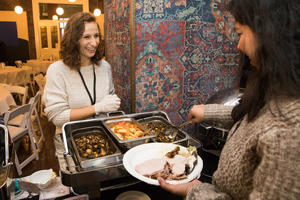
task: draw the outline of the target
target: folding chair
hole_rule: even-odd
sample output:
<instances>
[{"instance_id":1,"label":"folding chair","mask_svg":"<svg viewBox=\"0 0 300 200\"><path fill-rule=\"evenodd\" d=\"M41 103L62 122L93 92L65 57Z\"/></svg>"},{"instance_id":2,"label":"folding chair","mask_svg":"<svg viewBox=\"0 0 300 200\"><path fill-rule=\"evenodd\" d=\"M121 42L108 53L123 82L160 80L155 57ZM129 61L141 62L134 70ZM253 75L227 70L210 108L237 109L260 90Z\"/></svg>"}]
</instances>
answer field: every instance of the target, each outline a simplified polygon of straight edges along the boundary
<instances>
[{"instance_id":1,"label":"folding chair","mask_svg":"<svg viewBox=\"0 0 300 200\"><path fill-rule=\"evenodd\" d=\"M39 88L39 90L41 93L42 96L46 82L46 77L41 74L39 74L35 76L34 79ZM46 115L43 110L43 105L41 100L39 103L39 105L40 115L43 116L43 115L46 116Z\"/></svg>"},{"instance_id":2,"label":"folding chair","mask_svg":"<svg viewBox=\"0 0 300 200\"><path fill-rule=\"evenodd\" d=\"M30 113L30 124L31 122L32 131L36 141L37 141L37 146L39 153L41 150L41 148L40 143L44 141L45 140L42 127L40 122L38 110L38 103L40 102L41 98L41 91L38 91L36 95L30 99L29 104L31 104ZM41 138L37 139L37 135L34 129L33 122L37 122L40 132L40 137Z\"/></svg>"},{"instance_id":3,"label":"folding chair","mask_svg":"<svg viewBox=\"0 0 300 200\"><path fill-rule=\"evenodd\" d=\"M34 143L33 135L31 131L30 116L30 109L31 105L30 104L26 104L21 106L20 106L13 110L14 111L9 111L4 114L4 123L8 129L9 134L11 142L14 144L15 164L18 174L21 175L22 173L22 169L27 165L34 159L38 160L39 159L38 154L38 152ZM18 157L17 152L18 146L19 146L23 136L25 136L26 135L30 136L29 137L32 149L32 153L23 161L21 162ZM13 119L20 115L24 115L23 119L20 126L17 127L15 126L8 125L8 122Z\"/></svg>"},{"instance_id":4,"label":"folding chair","mask_svg":"<svg viewBox=\"0 0 300 200\"><path fill-rule=\"evenodd\" d=\"M25 80L24 85L25 86L29 84L31 91L33 95L35 94L34 85L34 83L32 71L32 67L24 65L22 65L21 68L25 70L26 70L25 77L24 82Z\"/></svg>"},{"instance_id":5,"label":"folding chair","mask_svg":"<svg viewBox=\"0 0 300 200\"><path fill-rule=\"evenodd\" d=\"M38 112L37 105L40 99L41 93L39 90L38 92L35 96L30 99L29 103L30 107L29 113L30 119L29 117L30 126L32 133L36 142L36 146L39 152L41 149L40 143L45 140L44 137L43 130L40 121ZM8 125L20 127L22 126L23 120L26 115L22 114L21 114L8 121ZM37 136L33 123L36 122L37 122L39 130L40 130L40 137L41 138L37 139Z\"/></svg>"},{"instance_id":6,"label":"folding chair","mask_svg":"<svg viewBox=\"0 0 300 200\"><path fill-rule=\"evenodd\" d=\"M23 105L25 104L28 97L28 88L27 86L23 87L23 86L10 85L4 84L0 84L0 87L2 87L6 89L11 93L17 95L19 99L18 98L17 104L19 101L19 104Z\"/></svg>"},{"instance_id":7,"label":"folding chair","mask_svg":"<svg viewBox=\"0 0 300 200\"><path fill-rule=\"evenodd\" d=\"M21 60L15 60L15 62L14 62L16 66L16 67L21 68L23 64Z\"/></svg>"}]
</instances>

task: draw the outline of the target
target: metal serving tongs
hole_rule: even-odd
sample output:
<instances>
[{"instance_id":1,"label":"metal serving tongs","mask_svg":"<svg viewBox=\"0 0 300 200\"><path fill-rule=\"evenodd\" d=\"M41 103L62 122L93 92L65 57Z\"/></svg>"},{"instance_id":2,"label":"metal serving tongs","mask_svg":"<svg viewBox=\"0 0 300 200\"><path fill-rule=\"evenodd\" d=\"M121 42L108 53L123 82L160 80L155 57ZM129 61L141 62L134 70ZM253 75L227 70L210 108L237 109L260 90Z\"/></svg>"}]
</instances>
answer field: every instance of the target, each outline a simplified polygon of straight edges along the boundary
<instances>
[{"instance_id":1,"label":"metal serving tongs","mask_svg":"<svg viewBox=\"0 0 300 200\"><path fill-rule=\"evenodd\" d=\"M182 123L178 126L179 127L173 126L169 129L167 129L165 133L170 139L174 139L178 133L177 128L181 129L183 127L193 122L191 121L187 121ZM177 131L174 131L175 130Z\"/></svg>"},{"instance_id":2,"label":"metal serving tongs","mask_svg":"<svg viewBox=\"0 0 300 200\"><path fill-rule=\"evenodd\" d=\"M182 123L177 127L180 129L185 126L193 122L191 121L187 121Z\"/></svg>"}]
</instances>

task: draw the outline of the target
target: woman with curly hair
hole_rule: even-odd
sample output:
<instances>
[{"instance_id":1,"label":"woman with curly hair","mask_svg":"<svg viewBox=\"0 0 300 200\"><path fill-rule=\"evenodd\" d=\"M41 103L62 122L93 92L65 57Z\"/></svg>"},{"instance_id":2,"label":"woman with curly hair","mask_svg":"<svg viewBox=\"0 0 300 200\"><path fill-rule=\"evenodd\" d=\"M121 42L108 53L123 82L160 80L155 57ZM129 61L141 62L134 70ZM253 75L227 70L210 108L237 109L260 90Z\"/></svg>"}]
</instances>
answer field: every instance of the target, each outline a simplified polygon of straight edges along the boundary
<instances>
[{"instance_id":1,"label":"woman with curly hair","mask_svg":"<svg viewBox=\"0 0 300 200\"><path fill-rule=\"evenodd\" d=\"M300 88L300 0L230 0L227 6L228 10L233 16L235 20L235 30L240 36L237 48L247 55L254 70L249 79L244 93L239 104L233 108L228 106L214 104L200 105L193 106L189 114L188 118L194 122L220 122L233 124L229 133L225 144L220 156L218 167L213 176L212 184L201 182L197 180L184 184L172 185L160 178L158 180L162 188L179 195L186 196L186 200L197 199L288 199L299 199L300 193Z\"/></svg>"},{"instance_id":2,"label":"woman with curly hair","mask_svg":"<svg viewBox=\"0 0 300 200\"><path fill-rule=\"evenodd\" d=\"M81 12L74 15L70 18L66 26L61 45L60 55L63 61L58 61L49 66L47 73L47 80L44 91L43 100L45 107L45 112L49 120L53 122L56 127L56 133L61 132L61 127L65 122L89 118L106 112L115 111L119 108L121 102L115 93L110 64L102 59L103 55L103 44L101 44L101 38L100 29L93 14Z\"/></svg>"}]
</instances>

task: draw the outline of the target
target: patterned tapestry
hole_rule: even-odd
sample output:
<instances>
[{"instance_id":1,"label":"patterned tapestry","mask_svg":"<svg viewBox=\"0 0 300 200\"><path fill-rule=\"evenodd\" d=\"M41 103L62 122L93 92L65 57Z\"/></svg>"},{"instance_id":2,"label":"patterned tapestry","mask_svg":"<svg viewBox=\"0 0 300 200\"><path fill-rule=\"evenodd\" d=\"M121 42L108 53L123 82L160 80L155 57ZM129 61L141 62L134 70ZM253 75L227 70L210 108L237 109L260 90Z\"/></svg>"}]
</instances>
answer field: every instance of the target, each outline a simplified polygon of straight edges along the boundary
<instances>
[{"instance_id":1,"label":"patterned tapestry","mask_svg":"<svg viewBox=\"0 0 300 200\"><path fill-rule=\"evenodd\" d=\"M111 64L113 75L113 77L116 93L121 99L121 109L126 113L131 113L131 102L132 100L130 94L130 44L129 15L129 0L104 0L105 12L105 56L107 61Z\"/></svg>"},{"instance_id":2,"label":"patterned tapestry","mask_svg":"<svg viewBox=\"0 0 300 200\"><path fill-rule=\"evenodd\" d=\"M237 35L233 33L233 20L224 10L225 0L135 0L136 64L135 74L136 78L135 88L136 92L136 99L130 99L130 50L129 5L132 0L105 0L105 26L106 56L112 67L116 92L122 99L122 108L126 113L130 112L131 103L135 101L136 110L131 112L141 112L159 110L166 112L172 122L177 125L186 120L189 111L192 105L206 102L211 96L221 90L238 86L239 82L238 52L236 48L237 40Z\"/></svg>"},{"instance_id":3,"label":"patterned tapestry","mask_svg":"<svg viewBox=\"0 0 300 200\"><path fill-rule=\"evenodd\" d=\"M177 125L186 120L188 112L193 104L206 103L206 100L220 90L237 86L239 80L238 53L236 48L237 40L237 36L233 32L233 22L231 18L224 10L224 0L136 0L135 7L136 5L136 53L137 57L136 62L136 111L140 112L158 110L165 111L168 115L173 123Z\"/></svg>"}]
</instances>

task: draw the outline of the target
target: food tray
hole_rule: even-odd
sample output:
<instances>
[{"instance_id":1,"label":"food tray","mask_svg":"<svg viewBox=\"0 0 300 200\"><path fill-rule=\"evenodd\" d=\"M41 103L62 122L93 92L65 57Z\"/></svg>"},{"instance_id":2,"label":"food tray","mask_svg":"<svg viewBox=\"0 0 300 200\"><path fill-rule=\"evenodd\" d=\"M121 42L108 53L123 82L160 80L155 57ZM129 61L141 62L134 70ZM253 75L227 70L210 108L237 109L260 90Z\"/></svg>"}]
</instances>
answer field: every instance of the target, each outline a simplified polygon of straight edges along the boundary
<instances>
[{"instance_id":1,"label":"food tray","mask_svg":"<svg viewBox=\"0 0 300 200\"><path fill-rule=\"evenodd\" d=\"M116 145L112 140L105 132L103 128L99 126L100 127L92 127L82 128L75 130L71 133L71 140L75 153L77 159L79 163L82 168L106 166L111 165L109 164L120 163L122 160L122 154L118 147ZM79 147L76 144L75 140L80 137L85 136L91 136L89 135L94 135L99 136L104 139L107 144L108 147L109 145L109 151L113 152L107 155L101 156L94 158L86 158L81 156Z\"/></svg>"},{"instance_id":2,"label":"food tray","mask_svg":"<svg viewBox=\"0 0 300 200\"><path fill-rule=\"evenodd\" d=\"M143 125L144 125L144 127L148 129L148 131L155 134L157 136L151 140L155 142L176 143L174 144L181 143L187 140L188 138L187 134L181 130L177 127L173 125L166 119L162 117L158 116L152 116L154 117L149 117L141 119L138 120L139 123ZM176 135L176 137L172 138L172 139L167 136L166 133L168 129L172 129L172 132L178 133ZM157 128L157 130L153 129L156 128Z\"/></svg>"},{"instance_id":3,"label":"food tray","mask_svg":"<svg viewBox=\"0 0 300 200\"><path fill-rule=\"evenodd\" d=\"M124 148L129 149L136 146L141 144L150 142L152 137L153 139L155 136L155 134L153 134L149 133L145 127L132 118L126 117L120 117L122 118L107 119L103 120L103 123L104 125L109 131L118 143L121 148ZM124 140L118 137L118 135L111 129L120 122L127 122L135 125L147 135L147 136Z\"/></svg>"}]
</instances>

